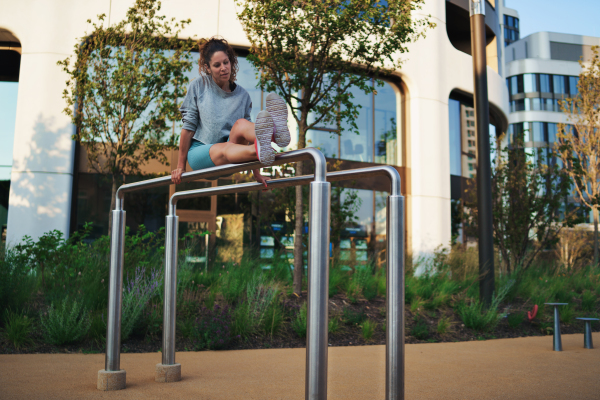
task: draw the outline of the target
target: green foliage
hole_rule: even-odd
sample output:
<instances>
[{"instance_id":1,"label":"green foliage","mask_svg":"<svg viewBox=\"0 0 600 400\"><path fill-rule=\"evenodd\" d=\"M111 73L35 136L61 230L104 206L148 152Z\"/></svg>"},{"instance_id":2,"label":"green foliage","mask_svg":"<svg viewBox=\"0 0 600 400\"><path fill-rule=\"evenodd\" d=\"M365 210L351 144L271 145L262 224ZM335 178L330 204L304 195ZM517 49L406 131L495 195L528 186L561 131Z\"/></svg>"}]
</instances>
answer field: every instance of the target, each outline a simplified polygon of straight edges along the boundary
<instances>
[{"instance_id":1,"label":"green foliage","mask_svg":"<svg viewBox=\"0 0 600 400\"><path fill-rule=\"evenodd\" d=\"M339 330L340 326L340 322L338 317L330 317L328 324L328 332L329 334L333 334L337 332Z\"/></svg>"},{"instance_id":2,"label":"green foliage","mask_svg":"<svg viewBox=\"0 0 600 400\"><path fill-rule=\"evenodd\" d=\"M336 295L339 291L340 287L346 279L347 274L338 267L330 267L329 282L329 297Z\"/></svg>"},{"instance_id":3,"label":"green foliage","mask_svg":"<svg viewBox=\"0 0 600 400\"><path fill-rule=\"evenodd\" d=\"M522 312L518 312L516 313L512 313L508 314L507 318L507 322L510 327L512 328L516 328L521 325L524 320L525 314Z\"/></svg>"},{"instance_id":4,"label":"green foliage","mask_svg":"<svg viewBox=\"0 0 600 400\"><path fill-rule=\"evenodd\" d=\"M529 268L539 252L555 245L559 240L559 234L562 226L571 226L581 221L574 212L564 212L564 200L570 195L572 182L567 170L561 164L551 161L556 154L545 155L546 149L525 148L525 132L513 136L509 146L498 151L498 158L494 163L495 167L492 172L492 197L494 241L501 254L501 259L507 271ZM475 188L473 184L466 192L465 207L469 210L465 215L469 226L468 230L472 233L476 232L478 213Z\"/></svg>"},{"instance_id":5,"label":"green foliage","mask_svg":"<svg viewBox=\"0 0 600 400\"><path fill-rule=\"evenodd\" d=\"M357 303L361 296L368 300L370 300L377 295L378 286L378 282L376 278L373 274L370 266L363 267L357 267L356 270L349 279L346 284L346 295L349 301L354 304Z\"/></svg>"},{"instance_id":6,"label":"green foliage","mask_svg":"<svg viewBox=\"0 0 600 400\"><path fill-rule=\"evenodd\" d=\"M378 324L374 321L368 319L363 322L361 332L362 337L367 341L371 339L376 329Z\"/></svg>"},{"instance_id":7,"label":"green foliage","mask_svg":"<svg viewBox=\"0 0 600 400\"><path fill-rule=\"evenodd\" d=\"M569 305L561 307L560 314L560 321L565 324L567 324L567 325L572 323L576 315L575 309L572 305Z\"/></svg>"},{"instance_id":8,"label":"green foliage","mask_svg":"<svg viewBox=\"0 0 600 400\"><path fill-rule=\"evenodd\" d=\"M296 317L292 323L292 327L294 331L298 336L302 338L306 337L307 329L307 306L305 302L301 307Z\"/></svg>"},{"instance_id":9,"label":"green foliage","mask_svg":"<svg viewBox=\"0 0 600 400\"><path fill-rule=\"evenodd\" d=\"M581 300L581 306L584 311L591 312L595 311L596 307L597 299L596 295L591 291L587 290L583 292Z\"/></svg>"},{"instance_id":10,"label":"green foliage","mask_svg":"<svg viewBox=\"0 0 600 400\"><path fill-rule=\"evenodd\" d=\"M410 332L410 334L419 340L426 340L428 339L430 334L429 332L429 328L424 320L420 319L417 319L416 323L412 328Z\"/></svg>"},{"instance_id":11,"label":"green foliage","mask_svg":"<svg viewBox=\"0 0 600 400\"><path fill-rule=\"evenodd\" d=\"M100 346L104 346L105 341L106 339L107 327L104 314L96 312L92 315L91 320L90 328L88 332L88 337L94 341Z\"/></svg>"},{"instance_id":12,"label":"green foliage","mask_svg":"<svg viewBox=\"0 0 600 400\"><path fill-rule=\"evenodd\" d=\"M122 311L121 334L121 340L124 341L129 337L140 320L143 316L143 313L151 299L158 293L162 285L164 274L161 270L152 270L148 275L145 268L141 267L135 270L134 276L127 275L126 282L122 297Z\"/></svg>"},{"instance_id":13,"label":"green foliage","mask_svg":"<svg viewBox=\"0 0 600 400\"><path fill-rule=\"evenodd\" d=\"M410 305L410 309L412 313L417 313L424 307L425 303L420 297L415 297L417 298L414 298Z\"/></svg>"},{"instance_id":14,"label":"green foliage","mask_svg":"<svg viewBox=\"0 0 600 400\"><path fill-rule=\"evenodd\" d=\"M179 34L191 20L176 22L158 14L160 10L160 2L156 0L136 0L134 5L128 10L124 20L112 25L106 25L104 14L99 15L96 22L88 21L92 29L74 49L74 63L68 58L57 63L69 77L63 96L67 104L64 111L78 128L72 139L89 144L87 154L93 170L113 175L113 198L116 187L115 176L138 174L142 165L152 159L166 164L165 149L175 145L176 137L170 135L167 122L176 120L178 115L177 99L183 97L188 79L184 73L191 69L193 63L190 51L196 46L192 39L180 39Z\"/></svg>"},{"instance_id":15,"label":"green foliage","mask_svg":"<svg viewBox=\"0 0 600 400\"><path fill-rule=\"evenodd\" d=\"M271 305L267 308L262 324L264 333L272 336L278 333L284 321L284 316L283 311L279 302L277 301L272 301Z\"/></svg>"},{"instance_id":16,"label":"green foliage","mask_svg":"<svg viewBox=\"0 0 600 400\"><path fill-rule=\"evenodd\" d=\"M180 320L177 321L177 331L183 338L188 339L192 337L192 334L194 329L195 323L194 319L188 317L184 319Z\"/></svg>"},{"instance_id":17,"label":"green foliage","mask_svg":"<svg viewBox=\"0 0 600 400\"><path fill-rule=\"evenodd\" d=\"M56 309L53 303L45 313L40 316L42 326L43 326L46 340L50 343L56 345L75 343L83 339L90 329L91 323L88 312L83 306L82 302L65 297Z\"/></svg>"},{"instance_id":18,"label":"green foliage","mask_svg":"<svg viewBox=\"0 0 600 400\"><path fill-rule=\"evenodd\" d=\"M343 308L343 315L342 317L345 323L349 325L359 325L368 318L367 317L363 309L355 311L348 307Z\"/></svg>"},{"instance_id":19,"label":"green foliage","mask_svg":"<svg viewBox=\"0 0 600 400\"><path fill-rule=\"evenodd\" d=\"M29 274L30 269L26 264L21 261L17 252L11 248L0 247L0 316L8 309L17 310L27 303L31 296L36 284L35 277Z\"/></svg>"},{"instance_id":20,"label":"green foliage","mask_svg":"<svg viewBox=\"0 0 600 400\"><path fill-rule=\"evenodd\" d=\"M450 318L446 317L443 317L439 319L436 330L438 334L442 335L448 332L449 329L451 324L450 322Z\"/></svg>"},{"instance_id":21,"label":"green foliage","mask_svg":"<svg viewBox=\"0 0 600 400\"><path fill-rule=\"evenodd\" d=\"M498 321L498 315L497 310L491 308L486 310L483 305L479 300L476 300L469 303L470 304L461 303L458 308L458 313L466 327L481 332L486 332L494 329Z\"/></svg>"},{"instance_id":22,"label":"green foliage","mask_svg":"<svg viewBox=\"0 0 600 400\"><path fill-rule=\"evenodd\" d=\"M201 316L196 319L196 325L192 331L192 335L194 339L194 346L196 350L208 349L209 350L226 349L233 339L231 332L231 315L230 310L227 306L223 308L216 304L212 310L208 310L204 309Z\"/></svg>"},{"instance_id":23,"label":"green foliage","mask_svg":"<svg viewBox=\"0 0 600 400\"><path fill-rule=\"evenodd\" d=\"M2 332L5 339L18 350L23 347L30 345L34 343L30 335L32 328L32 320L25 315L12 312L7 309L4 313L4 328Z\"/></svg>"}]
</instances>

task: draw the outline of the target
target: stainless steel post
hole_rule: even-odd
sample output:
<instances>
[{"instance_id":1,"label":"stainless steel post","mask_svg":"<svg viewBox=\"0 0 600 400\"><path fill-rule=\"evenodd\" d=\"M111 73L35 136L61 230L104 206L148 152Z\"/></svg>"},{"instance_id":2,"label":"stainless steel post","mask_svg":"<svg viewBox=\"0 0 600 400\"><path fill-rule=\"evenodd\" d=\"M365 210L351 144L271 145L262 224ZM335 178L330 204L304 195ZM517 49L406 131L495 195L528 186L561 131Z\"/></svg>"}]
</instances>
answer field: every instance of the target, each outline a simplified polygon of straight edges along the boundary
<instances>
[{"instance_id":1,"label":"stainless steel post","mask_svg":"<svg viewBox=\"0 0 600 400\"><path fill-rule=\"evenodd\" d=\"M309 222L308 275L307 341L305 395L306 400L325 400L327 396L328 333L328 291L329 269L330 213L330 193L331 184L327 182L311 182L310 187Z\"/></svg>"},{"instance_id":2,"label":"stainless steel post","mask_svg":"<svg viewBox=\"0 0 600 400\"><path fill-rule=\"evenodd\" d=\"M163 338L162 361L162 365L171 365L175 364L175 332L177 277L177 256L178 226L178 217L174 213L166 216L165 251L165 282L163 324Z\"/></svg>"},{"instance_id":3,"label":"stainless steel post","mask_svg":"<svg viewBox=\"0 0 600 400\"><path fill-rule=\"evenodd\" d=\"M584 348L589 349L593 349L592 333L591 324L592 320L587 320L586 322L585 320L584 340Z\"/></svg>"},{"instance_id":4,"label":"stainless steel post","mask_svg":"<svg viewBox=\"0 0 600 400\"><path fill-rule=\"evenodd\" d=\"M125 211L120 208L121 203L118 201L116 209L112 211L111 253L110 260L109 292L108 303L107 329L106 344L105 371L120 371L121 320L122 299L123 287L124 244L125 222Z\"/></svg>"},{"instance_id":5,"label":"stainless steel post","mask_svg":"<svg viewBox=\"0 0 600 400\"><path fill-rule=\"evenodd\" d=\"M405 335L404 330L404 271L405 267L404 230L404 196L392 195L387 197L386 224L387 247L386 278L386 312L386 400L404 400L404 346Z\"/></svg>"},{"instance_id":6,"label":"stainless steel post","mask_svg":"<svg viewBox=\"0 0 600 400\"><path fill-rule=\"evenodd\" d=\"M556 351L562 351L561 333L560 330L560 318L559 314L558 305L554 305L554 321L553 344L553 350Z\"/></svg>"}]
</instances>

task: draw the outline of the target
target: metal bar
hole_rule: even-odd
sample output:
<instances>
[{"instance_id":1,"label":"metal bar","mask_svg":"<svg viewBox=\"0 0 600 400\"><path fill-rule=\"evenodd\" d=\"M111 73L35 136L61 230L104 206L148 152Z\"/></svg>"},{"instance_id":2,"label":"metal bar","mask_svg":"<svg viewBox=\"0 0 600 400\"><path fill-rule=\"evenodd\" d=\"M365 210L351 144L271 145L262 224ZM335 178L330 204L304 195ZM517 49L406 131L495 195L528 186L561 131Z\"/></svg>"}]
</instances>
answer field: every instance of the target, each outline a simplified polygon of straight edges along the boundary
<instances>
[{"instance_id":1,"label":"metal bar","mask_svg":"<svg viewBox=\"0 0 600 400\"><path fill-rule=\"evenodd\" d=\"M589 321L585 321L584 340L584 348L589 349L593 349L592 333L591 324L592 321L587 320Z\"/></svg>"},{"instance_id":2,"label":"metal bar","mask_svg":"<svg viewBox=\"0 0 600 400\"><path fill-rule=\"evenodd\" d=\"M329 277L328 258L330 207L330 181L350 180L385 175L390 178L390 194L388 198L387 219L387 276L388 288L387 299L386 392L386 399L393 400L404 399L404 233L405 226L404 213L404 199L401 195L400 175L396 169L390 166L384 165L359 169L327 173L327 182L314 182L314 176L310 175L272 180L268 184L269 189L294 186L310 183L311 189L309 220L309 284L306 375L306 399L315 400L323 400L327 399L328 323L328 281ZM264 186L259 183L245 183L227 186L205 188L175 193L170 199L168 208L169 216L175 216L177 201L181 199L263 190ZM174 348L175 335L171 335L171 344L163 343L163 348ZM175 312L168 326L175 326ZM172 298L165 295L165 301Z\"/></svg>"},{"instance_id":3,"label":"metal bar","mask_svg":"<svg viewBox=\"0 0 600 400\"><path fill-rule=\"evenodd\" d=\"M112 213L112 222L109 290L106 345L105 371L120 371L121 319L123 284L124 246L125 220L126 215L124 210L114 210Z\"/></svg>"},{"instance_id":4,"label":"metal bar","mask_svg":"<svg viewBox=\"0 0 600 400\"><path fill-rule=\"evenodd\" d=\"M278 165L305 160L313 160L315 168L315 181L325 181L326 171L326 161L324 156L319 150L312 148L307 148L279 154L276 156L273 165ZM237 172L246 171L267 167L256 160L255 162L239 164L227 164L190 172L182 174L182 182L188 182L200 179L213 179L224 176L227 176ZM117 191L116 196L118 200L118 207L123 207L122 201L124 194L129 192L156 187L171 185L171 176L167 176L123 185Z\"/></svg>"},{"instance_id":5,"label":"metal bar","mask_svg":"<svg viewBox=\"0 0 600 400\"><path fill-rule=\"evenodd\" d=\"M556 351L562 351L562 345L560 327L560 319L558 305L554 305L554 321L553 344L553 350Z\"/></svg>"},{"instance_id":6,"label":"metal bar","mask_svg":"<svg viewBox=\"0 0 600 400\"><path fill-rule=\"evenodd\" d=\"M310 187L309 216L308 278L307 333L305 400L325 400L327 396L328 337L328 291L329 273L330 211L331 184L327 182L311 182Z\"/></svg>"},{"instance_id":7,"label":"metal bar","mask_svg":"<svg viewBox=\"0 0 600 400\"><path fill-rule=\"evenodd\" d=\"M404 196L391 195L387 198L386 221L387 258L386 263L386 343L386 400L404 400L405 357L404 350L404 302L405 240L405 231Z\"/></svg>"},{"instance_id":8,"label":"metal bar","mask_svg":"<svg viewBox=\"0 0 600 400\"><path fill-rule=\"evenodd\" d=\"M167 215L166 220L165 245L165 282L163 322L163 340L162 365L171 365L175 364L175 328L177 279L177 264L178 226L179 218L175 215Z\"/></svg>"},{"instance_id":9,"label":"metal bar","mask_svg":"<svg viewBox=\"0 0 600 400\"><path fill-rule=\"evenodd\" d=\"M486 40L485 25L485 0L471 0L470 13L471 44L474 80L474 100L476 119L477 143L477 196L479 213L478 217L479 251L479 269L481 278L480 285L480 298L487 307L491 304L494 290L494 264L493 241L491 173L489 127L489 106L487 80Z\"/></svg>"}]
</instances>

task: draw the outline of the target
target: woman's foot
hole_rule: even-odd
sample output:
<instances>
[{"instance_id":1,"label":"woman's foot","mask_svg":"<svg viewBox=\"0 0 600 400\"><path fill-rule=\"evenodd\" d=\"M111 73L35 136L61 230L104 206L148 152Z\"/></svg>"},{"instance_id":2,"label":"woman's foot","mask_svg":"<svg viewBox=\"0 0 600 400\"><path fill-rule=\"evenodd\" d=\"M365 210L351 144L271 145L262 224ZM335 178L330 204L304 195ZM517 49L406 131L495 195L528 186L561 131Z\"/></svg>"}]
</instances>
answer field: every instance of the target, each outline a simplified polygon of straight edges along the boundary
<instances>
[{"instance_id":1,"label":"woman's foot","mask_svg":"<svg viewBox=\"0 0 600 400\"><path fill-rule=\"evenodd\" d=\"M291 137L287 123L288 117L288 110L285 101L280 96L275 93L269 93L266 98L266 107L273 120L275 128L273 134L273 141L280 147L286 147L290 142Z\"/></svg>"},{"instance_id":2,"label":"woman's foot","mask_svg":"<svg viewBox=\"0 0 600 400\"><path fill-rule=\"evenodd\" d=\"M264 110L258 113L255 125L255 134L256 138L255 143L255 148L258 160L265 165L271 165L274 161L275 157L275 153L271 145L271 140L273 133L273 120L268 111Z\"/></svg>"}]
</instances>

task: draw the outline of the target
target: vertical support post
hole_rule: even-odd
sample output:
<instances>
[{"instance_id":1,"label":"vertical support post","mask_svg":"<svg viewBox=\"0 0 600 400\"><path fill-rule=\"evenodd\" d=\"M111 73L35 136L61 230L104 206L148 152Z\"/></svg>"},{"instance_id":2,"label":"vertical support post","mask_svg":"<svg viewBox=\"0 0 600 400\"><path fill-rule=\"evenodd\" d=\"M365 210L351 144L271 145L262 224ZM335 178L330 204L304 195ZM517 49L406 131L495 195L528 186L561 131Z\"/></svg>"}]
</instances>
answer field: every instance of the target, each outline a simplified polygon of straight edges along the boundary
<instances>
[{"instance_id":1,"label":"vertical support post","mask_svg":"<svg viewBox=\"0 0 600 400\"><path fill-rule=\"evenodd\" d=\"M554 305L554 319L553 342L553 350L556 351L562 351L562 345L560 327L560 317L559 312L558 305Z\"/></svg>"},{"instance_id":2,"label":"vertical support post","mask_svg":"<svg viewBox=\"0 0 600 400\"><path fill-rule=\"evenodd\" d=\"M386 268L386 319L387 323L386 330L386 400L404 400L405 359L404 304L404 292L405 254L404 238L405 230L404 196L391 195L387 197L386 224L387 253Z\"/></svg>"},{"instance_id":3,"label":"vertical support post","mask_svg":"<svg viewBox=\"0 0 600 400\"><path fill-rule=\"evenodd\" d=\"M471 47L472 52L474 79L474 97L476 120L477 142L477 185L479 248L479 269L481 278L480 285L480 300L487 306L491 305L493 293L495 289L494 278L494 264L491 180L490 144L489 135L489 105L487 83L486 39L485 26L485 0L470 0L470 11Z\"/></svg>"},{"instance_id":4,"label":"vertical support post","mask_svg":"<svg viewBox=\"0 0 600 400\"><path fill-rule=\"evenodd\" d=\"M327 396L328 333L328 292L329 270L330 216L330 204L331 186L329 182L318 182L310 183L309 224L308 277L307 341L305 395L305 400L325 400Z\"/></svg>"},{"instance_id":5,"label":"vertical support post","mask_svg":"<svg viewBox=\"0 0 600 400\"><path fill-rule=\"evenodd\" d=\"M106 346L105 371L120 371L120 366L121 323L122 298L123 286L123 275L124 255L125 211L117 207L112 213L111 252L110 263L109 289Z\"/></svg>"},{"instance_id":6,"label":"vertical support post","mask_svg":"<svg viewBox=\"0 0 600 400\"><path fill-rule=\"evenodd\" d=\"M178 216L169 214L166 218L165 251L165 282L163 322L163 338L162 361L162 365L171 365L175 364L175 330L177 275L177 252L178 230Z\"/></svg>"}]
</instances>

